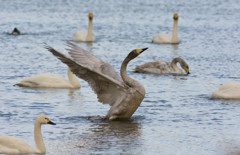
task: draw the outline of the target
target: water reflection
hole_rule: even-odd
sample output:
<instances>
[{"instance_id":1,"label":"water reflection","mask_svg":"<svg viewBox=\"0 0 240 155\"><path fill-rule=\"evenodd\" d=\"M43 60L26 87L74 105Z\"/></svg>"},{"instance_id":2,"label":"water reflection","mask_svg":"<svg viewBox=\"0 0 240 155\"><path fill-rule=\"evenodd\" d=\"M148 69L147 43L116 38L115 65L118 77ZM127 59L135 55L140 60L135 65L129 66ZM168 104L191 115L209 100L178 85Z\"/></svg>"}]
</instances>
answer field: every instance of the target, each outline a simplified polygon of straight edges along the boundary
<instances>
[{"instance_id":1,"label":"water reflection","mask_svg":"<svg viewBox=\"0 0 240 155\"><path fill-rule=\"evenodd\" d=\"M172 44L171 43L173 50L177 50L179 45L180 44Z\"/></svg>"},{"instance_id":2,"label":"water reflection","mask_svg":"<svg viewBox=\"0 0 240 155\"><path fill-rule=\"evenodd\" d=\"M141 124L132 120L122 121L112 121L98 120L100 121L93 120L90 127L89 128L89 132L82 145L86 150L92 150L93 152L97 152L102 151L106 153L106 152L110 147L112 151L110 153L114 154L114 152L126 152L126 150L132 150L132 152L136 152L142 143L140 136L141 137L142 132L141 128Z\"/></svg>"}]
</instances>

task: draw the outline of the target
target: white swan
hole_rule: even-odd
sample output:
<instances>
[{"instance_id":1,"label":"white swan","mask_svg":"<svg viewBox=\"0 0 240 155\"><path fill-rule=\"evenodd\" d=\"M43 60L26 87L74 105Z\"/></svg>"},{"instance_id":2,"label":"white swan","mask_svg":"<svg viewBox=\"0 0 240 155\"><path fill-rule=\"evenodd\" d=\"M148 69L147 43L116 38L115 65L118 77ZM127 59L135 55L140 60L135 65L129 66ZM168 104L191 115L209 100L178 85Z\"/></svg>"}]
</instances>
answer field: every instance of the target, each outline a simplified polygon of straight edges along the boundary
<instances>
[{"instance_id":1,"label":"white swan","mask_svg":"<svg viewBox=\"0 0 240 155\"><path fill-rule=\"evenodd\" d=\"M16 84L15 85L22 87L40 88L69 88L76 89L80 88L80 84L76 77L75 76L70 70L69 67L67 71L69 81L60 76L56 74L49 74L51 73L42 74L27 78Z\"/></svg>"},{"instance_id":2,"label":"white swan","mask_svg":"<svg viewBox=\"0 0 240 155\"><path fill-rule=\"evenodd\" d=\"M145 73L162 74L183 74L183 72L177 65L177 63L180 63L181 67L184 69L187 74L189 74L189 67L187 63L181 58L174 58L170 64L167 62L158 60L158 61L153 62L149 62L145 64L138 66L135 68L135 72Z\"/></svg>"},{"instance_id":3,"label":"white swan","mask_svg":"<svg viewBox=\"0 0 240 155\"><path fill-rule=\"evenodd\" d=\"M14 137L10 136L0 136L0 154L20 154L37 153L45 153L46 151L45 144L44 144L41 132L41 125L43 124L47 124L56 125L56 124L50 121L46 116L42 115L41 115L39 116L38 116L35 122L34 132L34 136L36 147L37 148L33 148L29 145L23 141Z\"/></svg>"},{"instance_id":4,"label":"white swan","mask_svg":"<svg viewBox=\"0 0 240 155\"><path fill-rule=\"evenodd\" d=\"M78 31L74 33L73 37L73 41L78 42L91 42L95 41L95 39L92 34L93 20L92 22L93 18L93 14L91 13L89 13L88 18L89 16L88 31Z\"/></svg>"},{"instance_id":5,"label":"white swan","mask_svg":"<svg viewBox=\"0 0 240 155\"><path fill-rule=\"evenodd\" d=\"M215 99L240 99L240 82L230 81L224 84L210 96L210 98Z\"/></svg>"},{"instance_id":6,"label":"white swan","mask_svg":"<svg viewBox=\"0 0 240 155\"><path fill-rule=\"evenodd\" d=\"M68 43L69 49L67 49L72 58L69 58L49 46L45 46L49 51L64 63L68 65L73 73L84 80L87 81L97 95L98 101L104 104L109 104L111 107L105 119L111 120L120 119L126 119L130 118L140 105L145 95L145 90L143 86L137 81L128 76L126 69L128 64L131 60L135 58L148 48L140 49L136 49L130 52L128 56L124 60L121 66L121 77L118 75L109 63L107 63L96 57L87 51L69 42Z\"/></svg>"},{"instance_id":7,"label":"white swan","mask_svg":"<svg viewBox=\"0 0 240 155\"><path fill-rule=\"evenodd\" d=\"M152 42L154 43L163 44L178 44L179 42L177 33L178 19L178 15L176 12L173 16L174 22L173 28L173 32L172 35L168 34L163 34L161 33L156 35L152 38Z\"/></svg>"}]
</instances>

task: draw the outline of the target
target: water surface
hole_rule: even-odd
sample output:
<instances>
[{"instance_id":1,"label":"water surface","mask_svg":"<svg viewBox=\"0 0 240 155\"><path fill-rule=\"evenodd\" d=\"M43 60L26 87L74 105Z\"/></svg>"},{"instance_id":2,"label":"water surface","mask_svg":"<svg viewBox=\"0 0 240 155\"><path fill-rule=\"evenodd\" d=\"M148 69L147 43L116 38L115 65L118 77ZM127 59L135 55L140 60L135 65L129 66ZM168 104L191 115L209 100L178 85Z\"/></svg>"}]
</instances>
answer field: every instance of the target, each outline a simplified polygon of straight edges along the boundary
<instances>
[{"instance_id":1,"label":"water surface","mask_svg":"<svg viewBox=\"0 0 240 155\"><path fill-rule=\"evenodd\" d=\"M240 106L239 101L212 100L208 98L220 85L230 80L239 81L240 74L239 70L240 58L239 24L240 10L239 1L210 1L206 0L200 1L195 0L183 1L157 1L153 0L147 1L142 0L136 1L115 1L111 0L103 1L79 1L75 0L69 1L62 0L56 1L25 0L8 1L0 0L0 16L1 20L0 29L0 96L1 100L0 107L0 135L11 135L23 139L31 145L35 146L33 136L33 126L35 118L41 114L46 114L57 126L43 126L42 131L47 150L46 154L162 154L223 154L240 150ZM93 25L93 31L96 41L90 45L83 43L78 43L78 45L88 50L101 59L111 63L118 73L122 61L132 49L148 47L150 48L129 64L128 69L128 74L143 84L146 90L146 95L141 105L129 121L110 122L102 120L109 109L109 105L103 105L97 101L97 97L86 82L80 79L81 89L77 90L59 89L26 89L12 86L27 77L43 73L51 72L66 77L67 67L48 52L44 47L44 42L66 54L65 40L71 40L74 31L87 29L88 20L87 16L90 11L94 14ZM187 76L137 74L132 71L135 66L151 61L158 60L170 61L175 57L181 56L189 65L191 74ZM181 43L175 46L169 45L159 45L151 43L151 37L159 32L170 33L173 25L172 16L175 12L179 14L179 22L178 33ZM8 35L17 26L23 35L16 36Z\"/></svg>"}]
</instances>

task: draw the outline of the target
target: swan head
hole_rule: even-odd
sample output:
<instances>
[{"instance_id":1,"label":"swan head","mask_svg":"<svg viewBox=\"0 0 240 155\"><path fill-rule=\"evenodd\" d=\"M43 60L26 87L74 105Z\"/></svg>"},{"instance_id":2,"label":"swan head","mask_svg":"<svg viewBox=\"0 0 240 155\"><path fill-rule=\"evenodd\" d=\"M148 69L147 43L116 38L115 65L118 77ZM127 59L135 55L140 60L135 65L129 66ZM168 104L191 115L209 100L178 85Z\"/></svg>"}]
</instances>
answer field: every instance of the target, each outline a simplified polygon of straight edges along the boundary
<instances>
[{"instance_id":1,"label":"swan head","mask_svg":"<svg viewBox=\"0 0 240 155\"><path fill-rule=\"evenodd\" d=\"M185 68L186 73L189 74L190 74L189 69L189 67L187 65Z\"/></svg>"},{"instance_id":2,"label":"swan head","mask_svg":"<svg viewBox=\"0 0 240 155\"><path fill-rule=\"evenodd\" d=\"M135 49L131 51L127 57L127 58L132 59L133 59L139 55L144 51L148 49L149 48L144 48L142 49Z\"/></svg>"},{"instance_id":3,"label":"swan head","mask_svg":"<svg viewBox=\"0 0 240 155\"><path fill-rule=\"evenodd\" d=\"M88 16L90 21L91 20L93 19L93 14L91 13L90 12Z\"/></svg>"},{"instance_id":4,"label":"swan head","mask_svg":"<svg viewBox=\"0 0 240 155\"><path fill-rule=\"evenodd\" d=\"M190 74L189 69L189 68L188 64L184 61L182 59L182 63L180 63L181 67L184 69L187 74Z\"/></svg>"},{"instance_id":5,"label":"swan head","mask_svg":"<svg viewBox=\"0 0 240 155\"><path fill-rule=\"evenodd\" d=\"M176 13L174 13L173 18L174 20L178 20L178 14Z\"/></svg>"},{"instance_id":6,"label":"swan head","mask_svg":"<svg viewBox=\"0 0 240 155\"><path fill-rule=\"evenodd\" d=\"M36 122L41 123L39 124L44 124L57 125L51 121L50 120L49 118L44 115L41 115L37 117Z\"/></svg>"},{"instance_id":7,"label":"swan head","mask_svg":"<svg viewBox=\"0 0 240 155\"><path fill-rule=\"evenodd\" d=\"M12 35L20 35L20 31L15 27L13 31L12 30Z\"/></svg>"}]
</instances>

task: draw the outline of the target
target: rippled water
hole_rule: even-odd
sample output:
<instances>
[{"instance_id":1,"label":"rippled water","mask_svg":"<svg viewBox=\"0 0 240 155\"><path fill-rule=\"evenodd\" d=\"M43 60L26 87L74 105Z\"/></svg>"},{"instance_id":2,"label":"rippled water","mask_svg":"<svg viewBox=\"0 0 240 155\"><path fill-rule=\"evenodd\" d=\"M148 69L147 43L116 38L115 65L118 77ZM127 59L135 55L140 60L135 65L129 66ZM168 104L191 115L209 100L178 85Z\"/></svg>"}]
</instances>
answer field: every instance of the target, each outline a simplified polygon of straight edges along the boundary
<instances>
[{"instance_id":1,"label":"rippled water","mask_svg":"<svg viewBox=\"0 0 240 155\"><path fill-rule=\"evenodd\" d=\"M157 1L153 0L147 1L115 1L111 0L101 1L82 1L74 0L70 1L62 0L57 1L35 0L8 1L0 0L0 68L0 135L6 134L18 137L35 146L33 136L33 124L36 117L40 114L46 114L57 126L43 126L42 130L48 154L185 154L224 154L231 152L240 151L240 105L238 101L211 100L207 97L222 84L230 80L238 81L240 76L239 68L240 60L239 54L240 50L239 29L240 6L238 0L231 1L227 0L215 1L203 0ZM122 61L132 49L148 47L150 48L129 64L128 68L130 76L141 82L146 87L146 95L140 107L129 121L122 121L110 122L102 120L110 106L98 103L96 96L86 82L81 80L81 89L77 90L60 89L42 90L25 89L12 86L23 78L42 73L50 72L66 76L67 67L43 48L44 42L65 53L65 40L71 40L73 33L77 30L87 29L88 20L86 15L92 11L94 15L93 21L94 25L93 30L96 41L91 46L80 42L79 46L91 51L95 55L113 65L118 72ZM189 64L191 75L185 76L136 74L131 71L136 65L155 60L162 60L169 61L178 56L182 57ZM173 24L172 16L176 11L179 15L179 38L181 42L178 46L151 44L151 37L160 32L171 33ZM8 35L17 26L23 34L18 36Z\"/></svg>"}]
</instances>

